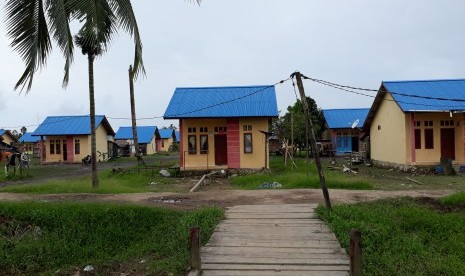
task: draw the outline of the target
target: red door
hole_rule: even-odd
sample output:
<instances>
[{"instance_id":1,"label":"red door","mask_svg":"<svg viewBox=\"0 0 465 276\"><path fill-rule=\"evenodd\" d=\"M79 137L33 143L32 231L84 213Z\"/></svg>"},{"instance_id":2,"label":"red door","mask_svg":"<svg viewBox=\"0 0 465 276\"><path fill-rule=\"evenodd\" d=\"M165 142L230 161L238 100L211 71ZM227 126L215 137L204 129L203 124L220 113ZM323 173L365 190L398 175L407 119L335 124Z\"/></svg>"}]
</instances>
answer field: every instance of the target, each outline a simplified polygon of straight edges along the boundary
<instances>
[{"instance_id":1,"label":"red door","mask_svg":"<svg viewBox=\"0 0 465 276\"><path fill-rule=\"evenodd\" d=\"M215 165L227 165L228 160L227 159L227 142L226 135L216 135L214 136L215 150Z\"/></svg>"},{"instance_id":2,"label":"red door","mask_svg":"<svg viewBox=\"0 0 465 276\"><path fill-rule=\"evenodd\" d=\"M453 128L445 128L441 129L441 158L445 158L454 160L455 158L455 129Z\"/></svg>"}]
</instances>

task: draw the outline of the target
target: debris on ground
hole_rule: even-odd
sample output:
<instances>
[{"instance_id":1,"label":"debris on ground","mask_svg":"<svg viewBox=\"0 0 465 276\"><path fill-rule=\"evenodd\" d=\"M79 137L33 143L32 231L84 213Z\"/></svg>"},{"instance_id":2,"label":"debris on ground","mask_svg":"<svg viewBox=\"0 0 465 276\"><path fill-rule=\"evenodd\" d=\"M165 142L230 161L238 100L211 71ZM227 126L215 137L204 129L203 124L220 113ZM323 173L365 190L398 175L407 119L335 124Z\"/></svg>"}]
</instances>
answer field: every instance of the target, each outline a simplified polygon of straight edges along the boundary
<instances>
[{"instance_id":1,"label":"debris on ground","mask_svg":"<svg viewBox=\"0 0 465 276\"><path fill-rule=\"evenodd\" d=\"M94 267L91 265L87 265L84 269L85 272L90 272L94 270Z\"/></svg>"},{"instance_id":2,"label":"debris on ground","mask_svg":"<svg viewBox=\"0 0 465 276\"><path fill-rule=\"evenodd\" d=\"M276 182L271 183L265 182L264 182L258 186L258 188L271 189L282 188L282 185L280 183Z\"/></svg>"},{"instance_id":3,"label":"debris on ground","mask_svg":"<svg viewBox=\"0 0 465 276\"><path fill-rule=\"evenodd\" d=\"M171 175L167 170L163 169L159 171L159 174L165 177L170 177Z\"/></svg>"},{"instance_id":4,"label":"debris on ground","mask_svg":"<svg viewBox=\"0 0 465 276\"><path fill-rule=\"evenodd\" d=\"M164 203L168 203L172 204L179 203L184 202L182 201L189 199L184 197L166 198L162 197L160 198L153 198L152 201L155 202Z\"/></svg>"}]
</instances>

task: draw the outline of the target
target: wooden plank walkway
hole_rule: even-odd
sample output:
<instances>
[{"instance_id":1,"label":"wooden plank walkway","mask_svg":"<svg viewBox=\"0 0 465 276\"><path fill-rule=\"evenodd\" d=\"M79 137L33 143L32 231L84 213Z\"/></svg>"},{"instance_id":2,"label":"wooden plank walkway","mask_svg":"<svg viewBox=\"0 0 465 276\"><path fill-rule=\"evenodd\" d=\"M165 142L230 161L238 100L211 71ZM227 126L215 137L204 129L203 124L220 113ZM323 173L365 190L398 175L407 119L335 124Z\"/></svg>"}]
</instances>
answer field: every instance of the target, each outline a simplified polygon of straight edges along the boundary
<instances>
[{"instance_id":1,"label":"wooden plank walkway","mask_svg":"<svg viewBox=\"0 0 465 276\"><path fill-rule=\"evenodd\" d=\"M340 246L335 236L321 220L314 218L314 209L317 204L294 204L290 205L247 205L228 208L226 212L226 219L218 225L206 246L201 249L202 271L204 276L255 275L326 275L330 276L349 275L349 260L345 252Z\"/></svg>"}]
</instances>

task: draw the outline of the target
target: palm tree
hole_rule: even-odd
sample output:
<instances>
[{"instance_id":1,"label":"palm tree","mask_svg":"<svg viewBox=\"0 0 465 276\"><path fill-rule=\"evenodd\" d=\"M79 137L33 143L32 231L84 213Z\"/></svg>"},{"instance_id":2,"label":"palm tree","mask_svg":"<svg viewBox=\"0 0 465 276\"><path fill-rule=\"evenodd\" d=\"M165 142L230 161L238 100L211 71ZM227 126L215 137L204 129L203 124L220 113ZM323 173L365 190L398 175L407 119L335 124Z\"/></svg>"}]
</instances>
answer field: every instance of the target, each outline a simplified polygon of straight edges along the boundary
<instances>
[{"instance_id":1,"label":"palm tree","mask_svg":"<svg viewBox=\"0 0 465 276\"><path fill-rule=\"evenodd\" d=\"M92 186L97 189L98 185L96 161L95 118L94 83L93 66L95 57L104 52L118 29L123 29L134 38L135 50L133 69L135 79L141 73L145 74L142 58L142 45L136 20L130 0L7 0L5 8L7 14L6 24L7 34L12 40L11 47L18 52L25 63L26 69L16 84L15 89L21 88L21 92L27 86L27 93L31 88L35 72L46 64L48 56L52 49L51 38L57 43L65 58L65 64L63 86L67 86L69 79L69 69L73 59L74 43L69 24L74 19L83 25L75 38L75 42L81 49L83 54L88 57L91 139L91 153L93 161L92 168Z\"/></svg>"},{"instance_id":2,"label":"palm tree","mask_svg":"<svg viewBox=\"0 0 465 276\"><path fill-rule=\"evenodd\" d=\"M129 73L129 78L130 98L131 118L132 124L132 128L133 138L135 150L135 155L139 164L145 164L145 163L140 153L138 138L137 130L136 113L135 108L134 87L134 72L131 64L128 71Z\"/></svg>"}]
</instances>

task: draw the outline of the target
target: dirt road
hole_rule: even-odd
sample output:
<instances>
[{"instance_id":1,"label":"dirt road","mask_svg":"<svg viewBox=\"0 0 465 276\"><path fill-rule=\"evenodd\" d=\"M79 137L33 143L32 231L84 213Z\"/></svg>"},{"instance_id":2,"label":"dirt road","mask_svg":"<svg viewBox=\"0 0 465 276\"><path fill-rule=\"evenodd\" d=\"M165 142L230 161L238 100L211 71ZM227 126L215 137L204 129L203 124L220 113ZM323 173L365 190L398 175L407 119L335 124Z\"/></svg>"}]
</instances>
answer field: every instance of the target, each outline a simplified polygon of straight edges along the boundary
<instances>
[{"instance_id":1,"label":"dirt road","mask_svg":"<svg viewBox=\"0 0 465 276\"><path fill-rule=\"evenodd\" d=\"M320 189L301 189L283 190L220 190L202 191L194 193L145 193L123 194L43 194L39 195L8 193L0 193L0 201L16 201L33 200L45 202L60 202L65 201L88 202L126 203L142 205L170 207L178 209L190 209L207 206L215 206L226 207L240 205L273 204L312 203L325 203ZM447 190L387 191L382 191L378 190L364 191L344 190L332 189L329 192L333 204L352 203L366 201L370 201L383 198L403 196L422 197L430 197L434 198L444 196L453 192Z\"/></svg>"}]
</instances>

